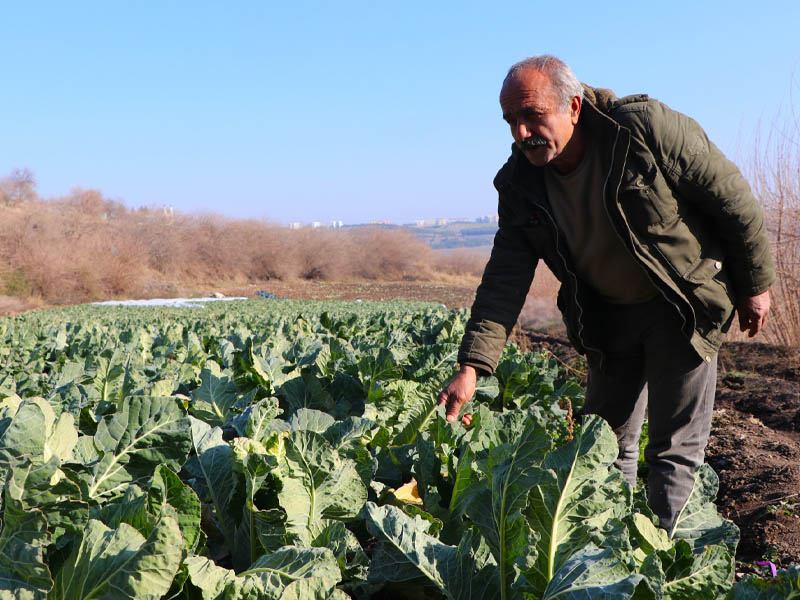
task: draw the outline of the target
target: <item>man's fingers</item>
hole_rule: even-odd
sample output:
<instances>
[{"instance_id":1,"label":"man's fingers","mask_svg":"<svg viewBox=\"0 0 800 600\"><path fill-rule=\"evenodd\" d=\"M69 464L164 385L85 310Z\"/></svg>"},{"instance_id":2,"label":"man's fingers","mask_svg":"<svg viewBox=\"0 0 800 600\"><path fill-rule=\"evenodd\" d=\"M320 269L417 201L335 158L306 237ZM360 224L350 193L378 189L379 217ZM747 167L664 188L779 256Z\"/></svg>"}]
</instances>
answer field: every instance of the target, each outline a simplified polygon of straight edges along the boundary
<instances>
[{"instance_id":1,"label":"man's fingers","mask_svg":"<svg viewBox=\"0 0 800 600\"><path fill-rule=\"evenodd\" d=\"M753 337L764 327L766 320L766 315L758 316L750 318L749 337Z\"/></svg>"},{"instance_id":2,"label":"man's fingers","mask_svg":"<svg viewBox=\"0 0 800 600\"><path fill-rule=\"evenodd\" d=\"M452 394L447 404L446 419L449 423L455 421L458 416L461 407L464 403L464 401L457 398Z\"/></svg>"},{"instance_id":3,"label":"man's fingers","mask_svg":"<svg viewBox=\"0 0 800 600\"><path fill-rule=\"evenodd\" d=\"M438 405L446 404L446 415L447 421L451 422L455 420L458 415L461 406L464 402L458 400L455 394L450 392L448 387L438 395Z\"/></svg>"},{"instance_id":4,"label":"man's fingers","mask_svg":"<svg viewBox=\"0 0 800 600\"><path fill-rule=\"evenodd\" d=\"M740 331L748 333L748 337L754 337L765 325L767 314L761 315L754 313L747 314L740 313L739 319L740 323Z\"/></svg>"}]
</instances>

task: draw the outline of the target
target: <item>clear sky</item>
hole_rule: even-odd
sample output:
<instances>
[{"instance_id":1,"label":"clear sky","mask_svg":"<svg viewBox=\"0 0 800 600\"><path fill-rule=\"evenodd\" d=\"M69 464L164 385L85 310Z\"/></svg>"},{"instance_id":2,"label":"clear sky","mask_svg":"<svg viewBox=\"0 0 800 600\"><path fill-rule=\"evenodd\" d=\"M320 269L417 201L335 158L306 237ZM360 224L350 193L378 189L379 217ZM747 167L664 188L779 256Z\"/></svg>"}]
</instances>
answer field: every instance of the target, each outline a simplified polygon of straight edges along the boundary
<instances>
[{"instance_id":1,"label":"clear sky","mask_svg":"<svg viewBox=\"0 0 800 600\"><path fill-rule=\"evenodd\" d=\"M532 54L553 53L568 62L582 82L613 89L618 95L644 92L697 119L728 156L743 162L759 124L800 104L800 0L771 1L569 2L527 0L502 2L237 1L70 1L1 2L0 14L0 176L23 166L34 171L42 197L64 196L74 186L93 188L132 207L170 205L181 211L211 211L231 216L264 218L279 222L343 220L346 224L381 219L402 222L435 217L477 217L497 210L492 178L509 153L511 139L497 103L500 83L511 63Z\"/></svg>"}]
</instances>

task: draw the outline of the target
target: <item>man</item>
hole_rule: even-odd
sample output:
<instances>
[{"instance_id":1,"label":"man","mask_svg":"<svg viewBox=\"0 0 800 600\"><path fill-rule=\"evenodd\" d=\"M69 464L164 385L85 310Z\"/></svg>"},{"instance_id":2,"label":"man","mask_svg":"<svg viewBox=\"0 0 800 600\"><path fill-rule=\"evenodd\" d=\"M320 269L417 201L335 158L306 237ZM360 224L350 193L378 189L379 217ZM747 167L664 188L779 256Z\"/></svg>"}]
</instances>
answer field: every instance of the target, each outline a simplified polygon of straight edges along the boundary
<instances>
[{"instance_id":1,"label":"man","mask_svg":"<svg viewBox=\"0 0 800 600\"><path fill-rule=\"evenodd\" d=\"M742 331L755 335L764 325L770 305L768 289L775 279L762 212L738 169L709 141L697 122L644 95L617 98L609 91L582 86L567 65L550 55L529 58L511 67L502 87L499 102L514 139L511 156L493 181L499 193L499 227L458 355L460 370L438 397L451 422L474 392L477 374L492 374L521 309L540 258L562 283L557 300L571 341L588 359L588 385L584 412L598 414L610 423L619 441L618 466L632 486L636 479L638 441L644 414L648 409L650 441L644 454L649 464L649 503L663 528L670 528L691 491L695 469L702 463L710 428L716 379L716 354L737 310Z\"/></svg>"}]
</instances>

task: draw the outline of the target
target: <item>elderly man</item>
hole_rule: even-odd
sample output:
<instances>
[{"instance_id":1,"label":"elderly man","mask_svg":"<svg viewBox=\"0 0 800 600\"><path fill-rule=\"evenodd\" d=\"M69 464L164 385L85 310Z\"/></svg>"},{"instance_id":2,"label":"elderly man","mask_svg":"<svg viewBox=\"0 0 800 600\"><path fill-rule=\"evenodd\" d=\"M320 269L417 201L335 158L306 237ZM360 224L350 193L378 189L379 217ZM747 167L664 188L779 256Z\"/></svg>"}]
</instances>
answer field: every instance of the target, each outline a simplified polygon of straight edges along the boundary
<instances>
[{"instance_id":1,"label":"elderly man","mask_svg":"<svg viewBox=\"0 0 800 600\"><path fill-rule=\"evenodd\" d=\"M617 98L609 91L582 86L567 65L552 56L537 56L513 65L503 83L499 102L514 139L511 156L493 181L499 194L499 226L492 253L479 286L459 354L460 370L438 397L447 407L448 420L456 419L461 407L474 393L477 374L492 374L527 294L538 262L541 258L561 282L558 301L572 344L587 357L589 374L584 412L598 414L609 422L620 442L617 464L631 484L635 484L640 430L647 408L650 440L644 454L649 464L649 503L663 527L669 528L690 494L695 469L702 463L710 428L716 380L717 352L737 310L741 328L753 336L763 327L770 305L768 290L775 278L762 212L740 172L709 140L695 121L644 95Z\"/></svg>"}]
</instances>

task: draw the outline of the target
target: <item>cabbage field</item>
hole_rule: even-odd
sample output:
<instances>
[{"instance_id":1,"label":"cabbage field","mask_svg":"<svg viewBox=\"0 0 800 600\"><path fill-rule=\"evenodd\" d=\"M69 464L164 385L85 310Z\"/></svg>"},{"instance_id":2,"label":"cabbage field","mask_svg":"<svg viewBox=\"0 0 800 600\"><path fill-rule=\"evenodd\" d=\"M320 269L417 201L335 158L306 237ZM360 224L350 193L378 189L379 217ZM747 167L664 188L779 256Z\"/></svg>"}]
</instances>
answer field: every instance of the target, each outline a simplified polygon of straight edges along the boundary
<instances>
[{"instance_id":1,"label":"cabbage field","mask_svg":"<svg viewBox=\"0 0 800 600\"><path fill-rule=\"evenodd\" d=\"M79 306L0 319L0 484L2 488L2 529L0 533L0 599L298 599L392 598L616 600L631 599L800 598L800 568L794 567L769 580L746 579L732 586L738 529L715 511L716 476L708 465L698 471L694 490L672 530L658 529L641 490L632 491L615 468L616 440L608 426L596 416L574 423L570 415L582 405L582 391L547 354L524 353L508 345L495 377L480 379L469 426L446 422L435 397L452 374L467 314L428 303L325 303L254 300L210 305L200 309Z\"/></svg>"}]
</instances>

